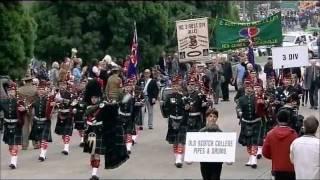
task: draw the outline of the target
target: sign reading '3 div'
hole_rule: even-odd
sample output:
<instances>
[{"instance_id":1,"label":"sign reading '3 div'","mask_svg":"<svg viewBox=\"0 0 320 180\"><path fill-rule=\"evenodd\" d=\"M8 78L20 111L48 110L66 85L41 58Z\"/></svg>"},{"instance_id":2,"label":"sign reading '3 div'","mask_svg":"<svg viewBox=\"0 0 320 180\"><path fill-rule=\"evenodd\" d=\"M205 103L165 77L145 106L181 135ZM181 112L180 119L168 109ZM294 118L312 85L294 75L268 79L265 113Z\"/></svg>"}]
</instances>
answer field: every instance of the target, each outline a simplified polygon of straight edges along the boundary
<instances>
[{"instance_id":1,"label":"sign reading '3 div'","mask_svg":"<svg viewBox=\"0 0 320 180\"><path fill-rule=\"evenodd\" d=\"M207 18L196 18L198 19L194 19L182 20L176 21L177 36L178 43L179 59L180 62L197 61L201 61L208 60L209 58L209 49L208 26L208 22Z\"/></svg>"}]
</instances>

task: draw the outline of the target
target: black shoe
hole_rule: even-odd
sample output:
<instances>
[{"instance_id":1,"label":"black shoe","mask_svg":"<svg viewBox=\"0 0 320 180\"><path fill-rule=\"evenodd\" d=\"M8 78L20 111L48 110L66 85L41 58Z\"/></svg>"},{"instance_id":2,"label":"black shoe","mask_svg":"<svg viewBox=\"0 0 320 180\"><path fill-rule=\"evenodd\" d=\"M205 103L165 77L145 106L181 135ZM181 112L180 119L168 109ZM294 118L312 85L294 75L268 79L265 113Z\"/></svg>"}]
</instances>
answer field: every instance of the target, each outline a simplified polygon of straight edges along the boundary
<instances>
[{"instance_id":1,"label":"black shoe","mask_svg":"<svg viewBox=\"0 0 320 180\"><path fill-rule=\"evenodd\" d=\"M9 167L12 169L16 169L16 166L14 164L10 164Z\"/></svg>"},{"instance_id":2,"label":"black shoe","mask_svg":"<svg viewBox=\"0 0 320 180\"><path fill-rule=\"evenodd\" d=\"M154 127L149 127L150 130L154 129L152 128Z\"/></svg>"},{"instance_id":3,"label":"black shoe","mask_svg":"<svg viewBox=\"0 0 320 180\"><path fill-rule=\"evenodd\" d=\"M314 109L313 105L312 107L311 105L310 109Z\"/></svg>"},{"instance_id":4,"label":"black shoe","mask_svg":"<svg viewBox=\"0 0 320 180\"><path fill-rule=\"evenodd\" d=\"M230 100L228 99L224 99L221 101L226 101L226 102Z\"/></svg>"},{"instance_id":5,"label":"black shoe","mask_svg":"<svg viewBox=\"0 0 320 180\"><path fill-rule=\"evenodd\" d=\"M133 139L132 144L133 147L136 143Z\"/></svg>"},{"instance_id":6,"label":"black shoe","mask_svg":"<svg viewBox=\"0 0 320 180\"><path fill-rule=\"evenodd\" d=\"M181 163L177 163L174 165L178 168L182 168L183 164Z\"/></svg>"},{"instance_id":7,"label":"black shoe","mask_svg":"<svg viewBox=\"0 0 320 180\"><path fill-rule=\"evenodd\" d=\"M46 158L42 157L39 157L38 160L42 162L45 161Z\"/></svg>"},{"instance_id":8,"label":"black shoe","mask_svg":"<svg viewBox=\"0 0 320 180\"><path fill-rule=\"evenodd\" d=\"M127 152L130 156L131 152L131 151L127 151Z\"/></svg>"},{"instance_id":9,"label":"black shoe","mask_svg":"<svg viewBox=\"0 0 320 180\"><path fill-rule=\"evenodd\" d=\"M257 156L257 159L261 159L262 157L261 153L260 155L259 153Z\"/></svg>"},{"instance_id":10,"label":"black shoe","mask_svg":"<svg viewBox=\"0 0 320 180\"><path fill-rule=\"evenodd\" d=\"M139 131L140 129L142 132L143 128L144 127L139 127Z\"/></svg>"},{"instance_id":11,"label":"black shoe","mask_svg":"<svg viewBox=\"0 0 320 180\"><path fill-rule=\"evenodd\" d=\"M314 107L315 110L319 109L317 108L319 107Z\"/></svg>"},{"instance_id":12,"label":"black shoe","mask_svg":"<svg viewBox=\"0 0 320 180\"><path fill-rule=\"evenodd\" d=\"M81 147L84 147L84 142L82 142L78 145Z\"/></svg>"},{"instance_id":13,"label":"black shoe","mask_svg":"<svg viewBox=\"0 0 320 180\"><path fill-rule=\"evenodd\" d=\"M255 169L257 168L257 164L255 164L251 165L252 168Z\"/></svg>"},{"instance_id":14,"label":"black shoe","mask_svg":"<svg viewBox=\"0 0 320 180\"><path fill-rule=\"evenodd\" d=\"M92 180L99 180L99 177L95 175L94 175L89 179Z\"/></svg>"},{"instance_id":15,"label":"black shoe","mask_svg":"<svg viewBox=\"0 0 320 180\"><path fill-rule=\"evenodd\" d=\"M304 106L304 103L302 103L302 106Z\"/></svg>"},{"instance_id":16,"label":"black shoe","mask_svg":"<svg viewBox=\"0 0 320 180\"><path fill-rule=\"evenodd\" d=\"M60 152L63 153L61 154L68 155L68 152L64 150L65 151Z\"/></svg>"}]
</instances>

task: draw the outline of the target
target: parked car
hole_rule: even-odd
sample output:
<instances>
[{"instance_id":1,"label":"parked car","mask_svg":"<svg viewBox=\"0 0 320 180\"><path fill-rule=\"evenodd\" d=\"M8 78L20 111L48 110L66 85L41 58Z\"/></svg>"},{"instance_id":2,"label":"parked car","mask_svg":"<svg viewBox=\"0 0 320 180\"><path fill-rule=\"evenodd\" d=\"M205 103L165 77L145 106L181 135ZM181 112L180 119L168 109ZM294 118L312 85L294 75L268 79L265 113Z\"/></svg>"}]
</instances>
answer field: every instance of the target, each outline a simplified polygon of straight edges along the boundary
<instances>
[{"instance_id":1,"label":"parked car","mask_svg":"<svg viewBox=\"0 0 320 180\"><path fill-rule=\"evenodd\" d=\"M317 57L320 58L319 55L318 51L317 40L314 40L312 41L307 44L308 46L308 48L309 58L313 58Z\"/></svg>"},{"instance_id":2,"label":"parked car","mask_svg":"<svg viewBox=\"0 0 320 180\"><path fill-rule=\"evenodd\" d=\"M287 46L301 45L304 44L302 43L307 44L312 41L316 39L313 35L308 33L302 32L290 32L283 35L283 41L282 46L286 47Z\"/></svg>"}]
</instances>

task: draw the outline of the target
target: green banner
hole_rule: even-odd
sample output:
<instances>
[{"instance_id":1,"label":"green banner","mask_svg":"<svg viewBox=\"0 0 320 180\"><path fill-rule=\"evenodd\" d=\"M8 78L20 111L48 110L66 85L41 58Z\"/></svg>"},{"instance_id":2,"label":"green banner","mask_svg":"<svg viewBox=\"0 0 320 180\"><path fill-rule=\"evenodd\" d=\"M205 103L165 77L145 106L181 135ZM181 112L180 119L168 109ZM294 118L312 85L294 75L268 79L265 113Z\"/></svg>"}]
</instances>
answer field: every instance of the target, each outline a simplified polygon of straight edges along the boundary
<instances>
[{"instance_id":1,"label":"green banner","mask_svg":"<svg viewBox=\"0 0 320 180\"><path fill-rule=\"evenodd\" d=\"M214 48L220 50L224 50L248 47L250 43L249 44L249 39L253 40L254 46L271 45L280 45L282 42L281 13L277 13L260 21L250 22L232 22L228 20L222 19L218 19L214 31Z\"/></svg>"}]
</instances>

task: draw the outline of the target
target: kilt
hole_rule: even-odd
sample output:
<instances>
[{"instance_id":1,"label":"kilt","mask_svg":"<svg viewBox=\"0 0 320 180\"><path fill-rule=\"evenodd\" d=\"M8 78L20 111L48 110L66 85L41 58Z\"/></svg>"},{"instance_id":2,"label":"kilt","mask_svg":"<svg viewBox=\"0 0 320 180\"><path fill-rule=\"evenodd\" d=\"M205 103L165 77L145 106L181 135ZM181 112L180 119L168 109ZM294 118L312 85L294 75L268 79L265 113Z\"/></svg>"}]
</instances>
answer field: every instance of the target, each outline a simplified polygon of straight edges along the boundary
<instances>
[{"instance_id":1,"label":"kilt","mask_svg":"<svg viewBox=\"0 0 320 180\"><path fill-rule=\"evenodd\" d=\"M267 129L266 124L267 126L266 120L267 119L263 118L262 119L260 122L260 131L258 145L261 146L263 145L264 137L265 139L267 131L266 127Z\"/></svg>"},{"instance_id":2,"label":"kilt","mask_svg":"<svg viewBox=\"0 0 320 180\"><path fill-rule=\"evenodd\" d=\"M4 127L3 138L4 143L10 145L22 145L22 127L15 123L4 123Z\"/></svg>"},{"instance_id":3,"label":"kilt","mask_svg":"<svg viewBox=\"0 0 320 180\"><path fill-rule=\"evenodd\" d=\"M55 128L55 133L59 135L67 135L72 136L73 130L73 123L71 118L62 119L58 116Z\"/></svg>"},{"instance_id":4,"label":"kilt","mask_svg":"<svg viewBox=\"0 0 320 180\"><path fill-rule=\"evenodd\" d=\"M33 122L33 124L29 137L30 140L38 141L45 140L48 142L52 142L51 127L51 121L47 120L48 121L38 121L34 119Z\"/></svg>"},{"instance_id":5,"label":"kilt","mask_svg":"<svg viewBox=\"0 0 320 180\"><path fill-rule=\"evenodd\" d=\"M84 142L84 148L83 152L91 154L92 149L91 148L89 145L88 141L88 137L89 133L93 133L92 132L96 134L96 143L95 154L104 155L106 149L105 142L103 134L103 125L95 126L88 125L88 129L85 131Z\"/></svg>"},{"instance_id":6,"label":"kilt","mask_svg":"<svg viewBox=\"0 0 320 180\"><path fill-rule=\"evenodd\" d=\"M81 130L85 130L87 125L84 119L83 120L79 119L75 119L74 122L74 129Z\"/></svg>"},{"instance_id":7,"label":"kilt","mask_svg":"<svg viewBox=\"0 0 320 180\"><path fill-rule=\"evenodd\" d=\"M133 118L132 116L122 116L120 115L119 117L121 122L123 122L124 135L125 134L130 134L132 133L134 129L134 125Z\"/></svg>"},{"instance_id":8,"label":"kilt","mask_svg":"<svg viewBox=\"0 0 320 180\"><path fill-rule=\"evenodd\" d=\"M166 137L166 142L167 140L169 144L185 144L186 140L187 125L181 124L179 128L177 130L173 129L172 125L171 124L171 120L169 117L168 129Z\"/></svg>"},{"instance_id":9,"label":"kilt","mask_svg":"<svg viewBox=\"0 0 320 180\"><path fill-rule=\"evenodd\" d=\"M111 129L109 128L105 129L106 150L105 157L105 169L114 169L120 166L128 160L129 158L125 142L123 126L121 124L117 124Z\"/></svg>"},{"instance_id":10,"label":"kilt","mask_svg":"<svg viewBox=\"0 0 320 180\"><path fill-rule=\"evenodd\" d=\"M201 116L195 116L191 117L189 116L187 120L187 132L197 132L201 129L203 125L202 118ZM188 122L192 122L193 123L188 123Z\"/></svg>"},{"instance_id":11,"label":"kilt","mask_svg":"<svg viewBox=\"0 0 320 180\"><path fill-rule=\"evenodd\" d=\"M142 106L135 106L135 114L134 112L135 116L134 119L134 123L138 126L143 126L143 117L142 119L143 115L142 110Z\"/></svg>"},{"instance_id":12,"label":"kilt","mask_svg":"<svg viewBox=\"0 0 320 180\"><path fill-rule=\"evenodd\" d=\"M261 141L262 134L261 131L261 120L254 123L249 123L242 121L241 122L241 129L238 141L241 145L246 146L255 145L259 145L259 141Z\"/></svg>"}]
</instances>

